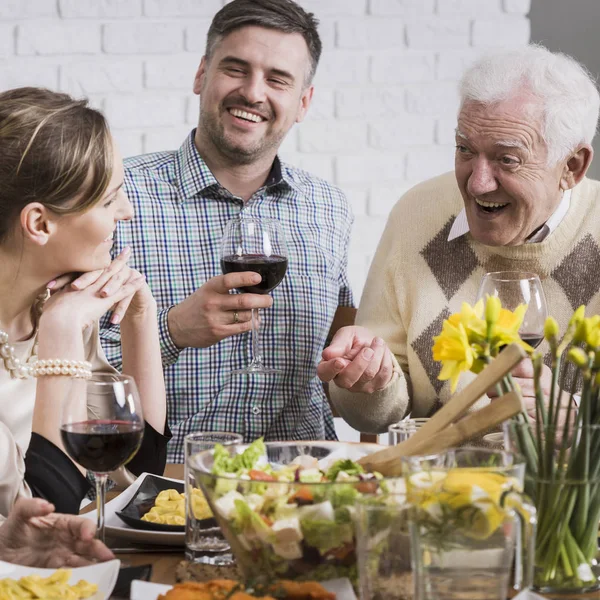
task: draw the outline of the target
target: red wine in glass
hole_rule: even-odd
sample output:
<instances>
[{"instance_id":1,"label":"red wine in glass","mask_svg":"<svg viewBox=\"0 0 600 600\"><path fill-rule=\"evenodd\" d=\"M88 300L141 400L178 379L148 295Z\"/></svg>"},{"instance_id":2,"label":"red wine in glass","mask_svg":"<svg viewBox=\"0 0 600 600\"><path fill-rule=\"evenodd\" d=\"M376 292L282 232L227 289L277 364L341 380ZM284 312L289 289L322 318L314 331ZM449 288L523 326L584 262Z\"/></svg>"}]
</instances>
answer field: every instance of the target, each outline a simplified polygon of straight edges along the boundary
<instances>
[{"instance_id":1,"label":"red wine in glass","mask_svg":"<svg viewBox=\"0 0 600 600\"><path fill-rule=\"evenodd\" d=\"M533 333L518 333L521 339L532 347L537 348L543 340L544 338L543 334Z\"/></svg>"},{"instance_id":2,"label":"red wine in glass","mask_svg":"<svg viewBox=\"0 0 600 600\"><path fill-rule=\"evenodd\" d=\"M73 380L64 402L60 432L63 448L73 461L94 474L96 486L97 524L97 538L104 542L104 528L106 483L109 473L118 469L131 460L141 446L144 428L144 424L139 395L134 379L128 375L113 373L94 373L90 380Z\"/></svg>"},{"instance_id":3,"label":"red wine in glass","mask_svg":"<svg viewBox=\"0 0 600 600\"><path fill-rule=\"evenodd\" d=\"M88 470L98 473L105 473L113 471L131 460L141 445L144 431L143 423L117 420L89 420L87 421L66 424L61 427L61 437L66 451L75 462Z\"/></svg>"},{"instance_id":4,"label":"red wine in glass","mask_svg":"<svg viewBox=\"0 0 600 600\"><path fill-rule=\"evenodd\" d=\"M221 243L220 262L222 272L231 278L232 274L247 272L257 272L261 277L259 284L239 287L236 289L241 293L268 294L282 282L288 267L288 254L284 231L281 223L275 219L256 217L244 214L240 214L229 221L226 226ZM266 367L263 362L259 331L258 308L251 308L251 330L252 360L246 368L234 370L231 374L279 374L279 369ZM236 322L234 313L231 318Z\"/></svg>"},{"instance_id":5,"label":"red wine in glass","mask_svg":"<svg viewBox=\"0 0 600 600\"><path fill-rule=\"evenodd\" d=\"M286 257L275 255L268 256L255 254L239 255L230 255L221 259L221 267L224 274L235 272L253 271L261 275L261 282L255 285L238 288L238 291L259 294L267 294L280 284L284 277L287 270L288 261Z\"/></svg>"}]
</instances>

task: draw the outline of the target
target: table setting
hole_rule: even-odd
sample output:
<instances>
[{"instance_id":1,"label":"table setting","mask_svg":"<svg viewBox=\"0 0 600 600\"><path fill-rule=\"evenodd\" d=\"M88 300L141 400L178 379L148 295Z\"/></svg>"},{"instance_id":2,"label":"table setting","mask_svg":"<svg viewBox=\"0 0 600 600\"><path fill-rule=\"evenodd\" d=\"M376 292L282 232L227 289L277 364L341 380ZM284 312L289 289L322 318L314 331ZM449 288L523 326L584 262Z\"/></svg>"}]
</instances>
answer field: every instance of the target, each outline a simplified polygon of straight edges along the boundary
<instances>
[{"instance_id":1,"label":"table setting","mask_svg":"<svg viewBox=\"0 0 600 600\"><path fill-rule=\"evenodd\" d=\"M215 597L365 600L487 600L555 598L599 598L596 562L600 493L595 455L600 447L600 354L600 317L585 317L583 306L575 312L564 335L547 311L536 277L488 274L476 303L445 319L441 333L432 339L434 359L441 363L440 378L455 387L462 372L470 371L477 376L429 418L411 419L390 426L390 445L321 441L263 441L262 437L247 444L238 433L197 431L186 436L184 465L168 464L163 477L143 472L131 485L104 502L104 474L123 464L135 436L119 439L125 449L108 457L112 462L85 454L69 432L66 445L73 458L97 473L97 509L82 515L98 523L98 536L110 545L118 559L84 569L50 572L0 564L9 579L39 575L44 585L58 585L60 580L72 586L96 586L76 597L99 599L118 598L170 600ZM563 362L579 372L578 407L572 403L576 388L566 395L553 390L547 403L540 393L532 420L510 372L522 361L531 359L538 374L544 357L533 348L542 341L550 348L554 381L558 381ZM134 382L100 386L105 411L127 423L140 423ZM473 412L472 406L492 388L498 393L491 403ZM67 408L64 430L72 420ZM566 401L566 417L559 411Z\"/></svg>"}]
</instances>

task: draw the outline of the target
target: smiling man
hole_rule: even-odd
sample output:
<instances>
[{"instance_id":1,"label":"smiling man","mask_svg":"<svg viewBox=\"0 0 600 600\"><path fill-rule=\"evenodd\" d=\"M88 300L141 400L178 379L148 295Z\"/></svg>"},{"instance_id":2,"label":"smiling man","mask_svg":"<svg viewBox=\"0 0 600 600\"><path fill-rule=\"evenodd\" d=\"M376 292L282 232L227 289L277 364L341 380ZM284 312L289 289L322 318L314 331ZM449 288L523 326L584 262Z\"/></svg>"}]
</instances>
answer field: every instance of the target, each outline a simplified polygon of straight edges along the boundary
<instances>
[{"instance_id":1,"label":"smiling man","mask_svg":"<svg viewBox=\"0 0 600 600\"><path fill-rule=\"evenodd\" d=\"M432 360L432 337L441 332L443 319L460 310L462 302L474 303L483 274L494 271L525 271L539 274L547 297L549 310L564 330L574 309L587 303L590 314L600 313L600 183L584 177L593 157L591 143L595 133L600 102L595 84L583 67L569 57L534 46L483 58L466 72L460 85L461 103L456 131L455 171L420 184L405 194L393 209L370 270L356 320L357 326L340 329L325 352L317 373L325 381L332 381L330 388L335 407L348 422L361 431L380 432L409 413L416 418L430 415L450 398L450 384L437 379L441 367ZM526 361L513 372L522 389L529 411L535 406L531 366ZM547 368L543 382L546 393L551 384ZM471 379L464 375L461 387Z\"/></svg>"},{"instance_id":2,"label":"smiling man","mask_svg":"<svg viewBox=\"0 0 600 600\"><path fill-rule=\"evenodd\" d=\"M167 458L181 463L183 457L183 436L192 431L222 430L243 433L245 439L319 439L335 437L331 412L315 371L336 310L353 304L347 277L347 250L353 216L340 189L278 160L278 148L293 125L304 120L313 96L313 80L322 48L315 18L291 0L233 0L215 15L208 33L206 50L196 74L193 89L200 97L199 124L176 152L160 152L126 160L125 189L137 213L131 225L117 229L114 253L129 245L134 249L131 263L144 273L157 301L172 438ZM220 243L226 223L236 215L278 219L287 237L289 267L282 283L269 295L231 293L234 289L258 283L260 276L252 272L221 274ZM230 376L232 371L248 366L252 355L251 308L261 309L261 330L265 365L281 369L281 375ZM121 363L119 330L105 321L102 336L107 356L115 364Z\"/></svg>"}]
</instances>

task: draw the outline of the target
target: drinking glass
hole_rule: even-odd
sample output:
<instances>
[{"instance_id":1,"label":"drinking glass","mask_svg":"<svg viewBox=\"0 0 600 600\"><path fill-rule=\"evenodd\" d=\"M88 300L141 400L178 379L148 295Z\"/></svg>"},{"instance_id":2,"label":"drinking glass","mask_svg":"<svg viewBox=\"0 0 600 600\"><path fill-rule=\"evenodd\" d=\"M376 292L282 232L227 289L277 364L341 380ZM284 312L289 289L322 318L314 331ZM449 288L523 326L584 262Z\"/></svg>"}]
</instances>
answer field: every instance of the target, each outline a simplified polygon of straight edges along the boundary
<instances>
[{"instance_id":1,"label":"drinking glass","mask_svg":"<svg viewBox=\"0 0 600 600\"><path fill-rule=\"evenodd\" d=\"M78 464L94 474L96 485L97 519L97 538L104 542L105 500L106 482L109 474L129 462L137 452L142 442L144 425L138 391L134 379L128 375L112 374L95 374L88 381L76 380L63 408L61 431L61 437L66 453ZM82 402L81 394L86 394L87 406Z\"/></svg>"},{"instance_id":2,"label":"drinking glass","mask_svg":"<svg viewBox=\"0 0 600 600\"><path fill-rule=\"evenodd\" d=\"M466 448L429 456L403 458L403 472L406 478L406 498L411 507L409 523L411 534L411 553L417 600L457 600L467 598L494 600L505 600L512 576L514 590L528 589L533 583L536 511L522 492L524 479L525 463L516 455L507 452Z\"/></svg>"},{"instance_id":3,"label":"drinking glass","mask_svg":"<svg viewBox=\"0 0 600 600\"><path fill-rule=\"evenodd\" d=\"M501 301L503 308L514 311L519 304L527 304L527 309L519 333L522 340L535 348L542 342L544 334L544 325L548 315L545 295L539 277L534 273L515 271L490 272L484 275L476 298L485 300L487 296L497 296Z\"/></svg>"},{"instance_id":4,"label":"drinking glass","mask_svg":"<svg viewBox=\"0 0 600 600\"><path fill-rule=\"evenodd\" d=\"M223 274L252 271L261 275L261 281L255 285L238 288L238 291L259 294L267 294L280 284L286 272L288 263L288 255L284 232L279 222L273 219L244 216L236 216L227 224L221 243L221 267ZM238 374L267 373L280 373L278 369L264 367L260 341L258 309L251 309L252 325L252 361L247 368L233 371Z\"/></svg>"},{"instance_id":5,"label":"drinking glass","mask_svg":"<svg viewBox=\"0 0 600 600\"><path fill-rule=\"evenodd\" d=\"M186 516L185 531L185 555L187 560L191 562L201 561L205 562L205 552L224 552L229 550L229 544L223 537L218 526L214 522L212 527L206 527L202 520L196 518L194 513L193 490L197 490L203 494L189 466L189 459L200 452L213 449L217 442L223 446L243 443L243 436L239 434L226 432L199 432L186 435L184 439L185 453L184 471L185 491L185 512Z\"/></svg>"},{"instance_id":6,"label":"drinking glass","mask_svg":"<svg viewBox=\"0 0 600 600\"><path fill-rule=\"evenodd\" d=\"M404 494L385 494L380 496L359 498L355 503L356 514L357 559L361 600L414 600L411 562L409 528L408 528L410 509Z\"/></svg>"},{"instance_id":7,"label":"drinking glass","mask_svg":"<svg viewBox=\"0 0 600 600\"><path fill-rule=\"evenodd\" d=\"M390 446L395 445L405 441L417 432L423 425L429 421L429 418L409 418L393 424L388 427L388 443Z\"/></svg>"}]
</instances>

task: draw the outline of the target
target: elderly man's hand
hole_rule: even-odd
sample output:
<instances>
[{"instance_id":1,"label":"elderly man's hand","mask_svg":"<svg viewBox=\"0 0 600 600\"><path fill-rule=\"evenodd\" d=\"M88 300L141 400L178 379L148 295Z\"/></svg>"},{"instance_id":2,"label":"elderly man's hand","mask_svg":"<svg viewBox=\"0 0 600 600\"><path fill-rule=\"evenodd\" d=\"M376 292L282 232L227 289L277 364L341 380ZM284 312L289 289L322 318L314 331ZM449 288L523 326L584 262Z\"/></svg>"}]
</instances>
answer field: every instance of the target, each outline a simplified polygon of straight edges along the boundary
<instances>
[{"instance_id":1,"label":"elderly man's hand","mask_svg":"<svg viewBox=\"0 0 600 600\"><path fill-rule=\"evenodd\" d=\"M367 328L356 326L347 326L339 329L333 338L331 344L322 353L323 359L317 368L317 374L322 381L327 382L334 380L337 386L355 392L371 393L385 387L390 381L393 375L393 364L392 353L382 339L373 335Z\"/></svg>"},{"instance_id":2,"label":"elderly man's hand","mask_svg":"<svg viewBox=\"0 0 600 600\"><path fill-rule=\"evenodd\" d=\"M523 360L513 369L512 374L513 380L520 386L523 399L529 417L536 420L536 404L533 366L530 360ZM541 376L541 386L543 391L546 404L548 402L552 385L552 373L549 367L543 364ZM493 400L498 397L497 389L493 388L488 391L488 396Z\"/></svg>"},{"instance_id":3,"label":"elderly man's hand","mask_svg":"<svg viewBox=\"0 0 600 600\"><path fill-rule=\"evenodd\" d=\"M96 561L103 561L115 558L112 553L101 541L94 539L96 525L90 520L75 516L54 513L54 506L43 499L20 499L13 508L4 524L0 525L0 559L6 561L22 565L51 568L84 566Z\"/></svg>"}]
</instances>

